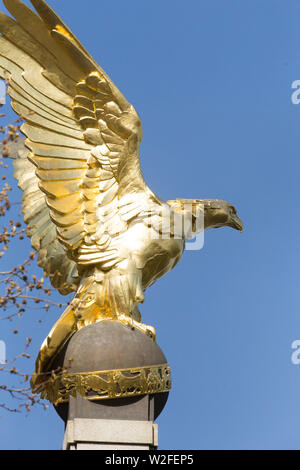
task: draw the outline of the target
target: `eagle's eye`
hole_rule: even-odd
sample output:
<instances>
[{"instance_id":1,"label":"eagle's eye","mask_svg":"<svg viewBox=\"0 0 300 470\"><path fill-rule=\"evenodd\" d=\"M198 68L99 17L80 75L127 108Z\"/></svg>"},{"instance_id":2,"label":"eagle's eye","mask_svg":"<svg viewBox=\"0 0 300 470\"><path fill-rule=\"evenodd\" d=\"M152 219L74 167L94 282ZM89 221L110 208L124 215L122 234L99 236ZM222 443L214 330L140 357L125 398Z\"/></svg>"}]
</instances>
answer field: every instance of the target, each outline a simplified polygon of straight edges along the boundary
<instances>
[{"instance_id":1,"label":"eagle's eye","mask_svg":"<svg viewBox=\"0 0 300 470\"><path fill-rule=\"evenodd\" d=\"M234 208L236 207L230 206L230 215L231 215L235 216L237 213L236 209Z\"/></svg>"}]
</instances>

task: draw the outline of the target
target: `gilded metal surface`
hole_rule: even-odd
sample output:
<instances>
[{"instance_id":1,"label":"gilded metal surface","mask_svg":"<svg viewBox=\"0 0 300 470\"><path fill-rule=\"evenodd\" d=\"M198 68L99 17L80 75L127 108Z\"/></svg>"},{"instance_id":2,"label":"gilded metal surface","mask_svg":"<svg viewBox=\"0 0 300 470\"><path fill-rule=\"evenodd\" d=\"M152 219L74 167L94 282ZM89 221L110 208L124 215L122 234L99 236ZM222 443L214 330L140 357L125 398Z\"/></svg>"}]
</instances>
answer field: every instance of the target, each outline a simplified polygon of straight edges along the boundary
<instances>
[{"instance_id":1,"label":"gilded metal surface","mask_svg":"<svg viewBox=\"0 0 300 470\"><path fill-rule=\"evenodd\" d=\"M171 376L170 367L167 363L162 365L148 366L135 368L82 373L65 374L54 376L43 384L41 388L41 397L47 399L56 405L68 401L70 396L75 398L77 393L90 400L108 399L129 397L148 394L167 392L171 389Z\"/></svg>"},{"instance_id":2,"label":"gilded metal surface","mask_svg":"<svg viewBox=\"0 0 300 470\"><path fill-rule=\"evenodd\" d=\"M92 58L68 28L43 0L30 0L37 13L18 0L2 0L13 17L0 13L0 76L8 80L13 109L26 120L21 130L27 137L26 143L29 153L23 152L15 163L15 175L23 192L23 210L33 248L38 251L38 263L50 278L52 285L63 294L76 292L71 304L54 326L42 346L36 364L36 373L31 381L34 387L37 374L50 369L53 358L72 334L82 327L108 318L132 325L155 338L154 328L142 324L138 306L144 299L145 289L174 267L182 256L186 238L196 231L214 227L228 226L241 230L242 224L233 206L225 201L211 200L189 200L179 199L165 203L151 191L143 179L139 159L139 147L142 137L142 127L138 114L98 64ZM173 226L180 225L182 219L191 221L182 236L177 236ZM196 223L204 216L204 227ZM172 228L166 229L166 221L171 221Z\"/></svg>"}]
</instances>

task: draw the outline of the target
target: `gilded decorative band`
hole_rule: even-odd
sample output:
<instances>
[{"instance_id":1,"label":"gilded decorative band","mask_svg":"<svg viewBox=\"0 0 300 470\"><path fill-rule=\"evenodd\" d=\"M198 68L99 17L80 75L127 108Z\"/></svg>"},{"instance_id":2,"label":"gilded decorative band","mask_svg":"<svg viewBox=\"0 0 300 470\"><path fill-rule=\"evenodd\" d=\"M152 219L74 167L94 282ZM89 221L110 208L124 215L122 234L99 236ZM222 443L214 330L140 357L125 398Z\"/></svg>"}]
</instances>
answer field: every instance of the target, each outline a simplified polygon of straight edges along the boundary
<instances>
[{"instance_id":1,"label":"gilded decorative band","mask_svg":"<svg viewBox=\"0 0 300 470\"><path fill-rule=\"evenodd\" d=\"M60 403L67 402L70 396L75 397L77 393L86 398L92 400L120 398L163 392L168 392L171 388L171 373L169 364L163 364L161 365L156 365L125 369L99 371L93 372L64 374L53 376L42 385L41 396L56 405Z\"/></svg>"}]
</instances>

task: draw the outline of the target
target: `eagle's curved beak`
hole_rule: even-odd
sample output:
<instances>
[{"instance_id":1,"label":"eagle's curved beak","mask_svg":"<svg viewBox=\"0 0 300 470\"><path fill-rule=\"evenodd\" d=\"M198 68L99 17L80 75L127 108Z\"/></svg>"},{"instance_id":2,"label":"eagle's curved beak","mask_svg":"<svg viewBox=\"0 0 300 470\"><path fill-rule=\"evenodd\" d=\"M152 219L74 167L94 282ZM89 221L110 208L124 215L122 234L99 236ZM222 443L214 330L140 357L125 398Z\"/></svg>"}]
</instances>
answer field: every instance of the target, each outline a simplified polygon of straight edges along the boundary
<instances>
[{"instance_id":1,"label":"eagle's curved beak","mask_svg":"<svg viewBox=\"0 0 300 470\"><path fill-rule=\"evenodd\" d=\"M230 226L235 229L240 231L241 233L243 230L243 223L241 219L236 215L234 215L231 220L231 222Z\"/></svg>"}]
</instances>

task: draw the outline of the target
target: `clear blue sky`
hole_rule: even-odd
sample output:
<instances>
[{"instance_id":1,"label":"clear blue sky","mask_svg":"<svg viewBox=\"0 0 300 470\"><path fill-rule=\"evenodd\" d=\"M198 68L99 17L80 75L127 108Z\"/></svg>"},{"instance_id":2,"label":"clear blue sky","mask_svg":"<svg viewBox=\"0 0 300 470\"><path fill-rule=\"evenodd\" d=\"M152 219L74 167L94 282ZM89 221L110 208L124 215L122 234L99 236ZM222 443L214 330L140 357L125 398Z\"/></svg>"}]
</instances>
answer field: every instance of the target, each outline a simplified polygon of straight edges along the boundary
<instances>
[{"instance_id":1,"label":"clear blue sky","mask_svg":"<svg viewBox=\"0 0 300 470\"><path fill-rule=\"evenodd\" d=\"M49 0L50 5L60 14L137 110L142 118L144 136L141 151L142 167L147 184L163 199L215 197L228 200L236 206L244 222L244 234L225 228L206 232L204 248L200 251L188 251L175 269L147 291L142 311L143 321L157 327L158 341L172 368L173 386L166 408L158 420L160 449L300 449L300 367L291 363L291 343L300 337L299 289L300 285L299 217L300 143L300 107L291 103L292 82L300 78L300 2L295 0L189 0L184 3L178 0L78 1ZM0 423L0 449L59 449L63 438L63 424L52 409L46 412L36 407L29 415L3 414ZM35 312L30 312L22 321L22 328L35 338L31 350L33 358L56 318L47 316L42 324L37 324ZM7 341L8 353L13 355L19 346L17 337L11 333L12 325L1 325L0 339ZM21 258L25 243L16 255ZM33 362L26 366L31 372Z\"/></svg>"}]
</instances>

